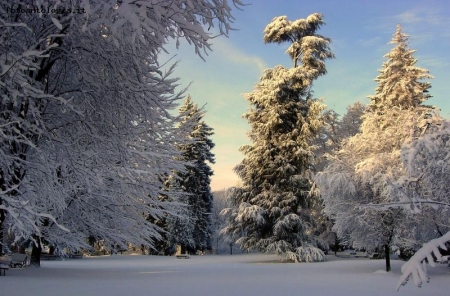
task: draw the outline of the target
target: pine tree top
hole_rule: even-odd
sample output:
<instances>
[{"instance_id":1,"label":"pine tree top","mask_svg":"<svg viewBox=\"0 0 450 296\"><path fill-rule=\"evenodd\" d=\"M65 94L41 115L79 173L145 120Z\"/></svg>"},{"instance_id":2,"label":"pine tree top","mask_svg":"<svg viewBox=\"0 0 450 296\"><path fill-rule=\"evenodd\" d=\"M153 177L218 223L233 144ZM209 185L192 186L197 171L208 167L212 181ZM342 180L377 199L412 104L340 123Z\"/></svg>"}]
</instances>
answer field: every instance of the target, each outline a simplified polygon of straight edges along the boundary
<instances>
[{"instance_id":1,"label":"pine tree top","mask_svg":"<svg viewBox=\"0 0 450 296\"><path fill-rule=\"evenodd\" d=\"M295 68L300 64L304 67L312 67L320 70L318 76L322 75L326 73L325 67L322 61L334 57L329 48L330 39L317 34L316 32L324 24L323 15L318 13L313 13L305 19L300 19L293 21L289 21L286 16L275 17L266 27L263 32L265 43L276 43L280 44L286 42L291 43L287 51L293 62Z\"/></svg>"},{"instance_id":2,"label":"pine tree top","mask_svg":"<svg viewBox=\"0 0 450 296\"><path fill-rule=\"evenodd\" d=\"M379 74L375 80L378 84L374 95L369 96L370 101L369 108L372 111L383 112L384 109L389 109L395 107L406 109L415 108L431 97L427 90L432 86L429 82L424 82L424 80L433 78L427 69L416 67L417 60L414 57L415 50L410 49L408 45L409 41L409 35L403 33L401 25L397 25L396 31L389 43L396 45L384 56L387 60L382 64L382 68L379 70Z\"/></svg>"}]
</instances>

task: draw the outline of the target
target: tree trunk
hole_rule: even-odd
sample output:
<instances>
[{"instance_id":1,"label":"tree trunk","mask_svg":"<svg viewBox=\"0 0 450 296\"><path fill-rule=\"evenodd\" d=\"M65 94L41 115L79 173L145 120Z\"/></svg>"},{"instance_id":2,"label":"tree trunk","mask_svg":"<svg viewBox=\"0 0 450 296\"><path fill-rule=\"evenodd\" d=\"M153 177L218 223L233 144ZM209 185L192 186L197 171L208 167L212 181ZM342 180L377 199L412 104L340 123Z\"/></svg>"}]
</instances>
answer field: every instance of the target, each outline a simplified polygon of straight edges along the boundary
<instances>
[{"instance_id":1,"label":"tree trunk","mask_svg":"<svg viewBox=\"0 0 450 296\"><path fill-rule=\"evenodd\" d=\"M5 219L5 211L2 209L0 209L0 255L1 257L4 253L4 228L3 224ZM0 205L2 204L2 200L0 198Z\"/></svg>"},{"instance_id":2,"label":"tree trunk","mask_svg":"<svg viewBox=\"0 0 450 296\"><path fill-rule=\"evenodd\" d=\"M41 237L35 236L35 243L33 243L32 253L31 256L30 265L32 265L36 267L40 267L40 263L41 257L42 248L40 238Z\"/></svg>"},{"instance_id":3,"label":"tree trunk","mask_svg":"<svg viewBox=\"0 0 450 296\"><path fill-rule=\"evenodd\" d=\"M334 255L337 256L337 252L339 248L339 240L337 234L338 233L333 232L334 236L335 236L334 247Z\"/></svg>"},{"instance_id":4,"label":"tree trunk","mask_svg":"<svg viewBox=\"0 0 450 296\"><path fill-rule=\"evenodd\" d=\"M386 270L387 272L391 271L390 258L390 249L388 244L387 243L384 247L385 254L386 266Z\"/></svg>"}]
</instances>

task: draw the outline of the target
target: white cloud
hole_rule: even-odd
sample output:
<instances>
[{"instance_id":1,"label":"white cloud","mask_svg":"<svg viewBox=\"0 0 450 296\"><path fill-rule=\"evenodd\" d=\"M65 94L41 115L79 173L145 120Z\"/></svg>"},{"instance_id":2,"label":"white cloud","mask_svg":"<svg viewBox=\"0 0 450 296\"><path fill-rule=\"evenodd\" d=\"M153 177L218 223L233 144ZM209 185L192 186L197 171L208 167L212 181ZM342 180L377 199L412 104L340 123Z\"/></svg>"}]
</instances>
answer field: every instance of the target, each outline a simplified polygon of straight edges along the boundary
<instances>
[{"instance_id":1,"label":"white cloud","mask_svg":"<svg viewBox=\"0 0 450 296\"><path fill-rule=\"evenodd\" d=\"M378 45L383 44L382 38L378 36L376 37L375 37L367 39L360 39L358 43L363 46L369 46L371 47L376 46L380 46Z\"/></svg>"},{"instance_id":2,"label":"white cloud","mask_svg":"<svg viewBox=\"0 0 450 296\"><path fill-rule=\"evenodd\" d=\"M419 16L417 12L412 11L408 11L395 16L397 17L394 17L398 19L400 23L412 23L423 22L423 17Z\"/></svg>"},{"instance_id":3,"label":"white cloud","mask_svg":"<svg viewBox=\"0 0 450 296\"><path fill-rule=\"evenodd\" d=\"M244 64L256 67L260 74L269 67L265 62L265 61L258 57L254 55L250 55L237 48L227 39L220 39L214 40L214 43L212 47L214 51L218 53L224 57L228 60L232 62L240 65Z\"/></svg>"},{"instance_id":4,"label":"white cloud","mask_svg":"<svg viewBox=\"0 0 450 296\"><path fill-rule=\"evenodd\" d=\"M447 22L449 18L442 16L442 10L439 10L433 7L425 7L421 8L416 8L406 11L395 16L395 17L400 23L424 25L426 23L433 26L441 26Z\"/></svg>"},{"instance_id":5,"label":"white cloud","mask_svg":"<svg viewBox=\"0 0 450 296\"><path fill-rule=\"evenodd\" d=\"M393 19L398 23L403 24L411 30L420 34L427 39L434 37L442 38L450 35L450 30L447 25L450 21L450 17L446 14L443 13L447 11L446 9L438 8L430 3L431 4L425 7L416 7L394 16Z\"/></svg>"},{"instance_id":6,"label":"white cloud","mask_svg":"<svg viewBox=\"0 0 450 296\"><path fill-rule=\"evenodd\" d=\"M427 68L447 68L450 66L450 62L448 59L440 57L428 56L418 56L417 58L420 64L426 67Z\"/></svg>"},{"instance_id":7,"label":"white cloud","mask_svg":"<svg viewBox=\"0 0 450 296\"><path fill-rule=\"evenodd\" d=\"M381 17L373 18L367 20L366 27L371 30L391 32L393 33L396 24L400 24L406 28L407 26L409 32L426 32L430 33L430 30L433 29L432 35L437 35L448 34L449 30L448 26L445 25L449 23L450 19L446 13L447 10L432 4L430 1L429 5L412 7L396 14L389 15L385 15Z\"/></svg>"}]
</instances>

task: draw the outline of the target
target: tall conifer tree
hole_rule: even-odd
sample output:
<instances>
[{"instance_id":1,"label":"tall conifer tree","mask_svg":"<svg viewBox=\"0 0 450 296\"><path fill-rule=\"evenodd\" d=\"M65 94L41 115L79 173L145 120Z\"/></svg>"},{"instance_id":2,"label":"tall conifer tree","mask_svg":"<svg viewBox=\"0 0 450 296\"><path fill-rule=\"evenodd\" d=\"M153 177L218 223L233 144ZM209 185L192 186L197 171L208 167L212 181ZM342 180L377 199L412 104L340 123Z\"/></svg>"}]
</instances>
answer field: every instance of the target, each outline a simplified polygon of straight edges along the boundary
<instances>
[{"instance_id":1,"label":"tall conifer tree","mask_svg":"<svg viewBox=\"0 0 450 296\"><path fill-rule=\"evenodd\" d=\"M312 179L314 160L314 148L310 145L321 125L320 115L324 107L320 100L313 99L311 90L314 80L326 73L325 60L334 57L329 48L330 39L317 35L317 30L324 24L322 15L315 13L305 18L290 22L285 16L274 18L264 30L264 41L278 43L287 42L291 43L287 52L293 60L294 67L289 69L281 66L266 70L252 92L245 95L251 106L248 112L244 116L252 127L249 136L252 144L240 147L246 158L234 169L242 181L242 185L233 189L232 200L237 207L224 210L229 219L229 224L223 231L229 235L239 237L238 242L245 249L255 248L265 252L274 252L288 259L296 261L315 261L324 259L323 252L309 245L312 239L308 232L311 221L310 210L317 198L317 193L313 185Z\"/></svg>"},{"instance_id":2,"label":"tall conifer tree","mask_svg":"<svg viewBox=\"0 0 450 296\"><path fill-rule=\"evenodd\" d=\"M420 68L415 65L417 62L413 55L416 51L409 48L408 44L409 40L409 35L403 33L401 25L397 25L396 31L390 43L396 46L384 56L388 60L383 63L380 73L375 80L378 85L376 89L375 95L369 96L370 102L369 106L371 111L382 114L384 110L394 108L409 109L417 107L431 97L427 90L431 87L430 82L422 80L433 78L426 69Z\"/></svg>"},{"instance_id":3,"label":"tall conifer tree","mask_svg":"<svg viewBox=\"0 0 450 296\"><path fill-rule=\"evenodd\" d=\"M210 186L210 179L213 174L210 164L214 163L214 156L211 150L215 146L210 138L213 134L213 130L202 120L205 114L204 110L193 103L189 95L181 106L180 111L182 117L182 121L181 125L187 125L191 130L185 142L179 145L182 161L186 162L186 168L184 172L178 173L177 182L177 186L181 191L185 193L180 199L181 202L187 204L186 208L182 209L181 217L171 219L172 221L169 226L173 243L177 243L181 245L183 249L191 252L199 250L203 251L207 249L211 249L211 235L212 231L210 215L212 211L213 197Z\"/></svg>"}]
</instances>

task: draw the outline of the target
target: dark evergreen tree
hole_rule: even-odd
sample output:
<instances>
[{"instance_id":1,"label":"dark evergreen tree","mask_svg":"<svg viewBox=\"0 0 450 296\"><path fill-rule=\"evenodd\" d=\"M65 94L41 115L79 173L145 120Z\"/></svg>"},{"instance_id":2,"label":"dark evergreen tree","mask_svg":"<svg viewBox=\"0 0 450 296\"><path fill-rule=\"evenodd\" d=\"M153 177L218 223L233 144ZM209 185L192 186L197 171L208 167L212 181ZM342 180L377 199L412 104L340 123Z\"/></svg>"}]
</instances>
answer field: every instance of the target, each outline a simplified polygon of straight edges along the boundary
<instances>
[{"instance_id":1,"label":"dark evergreen tree","mask_svg":"<svg viewBox=\"0 0 450 296\"><path fill-rule=\"evenodd\" d=\"M213 201L213 197L210 186L210 179L213 174L210 164L214 163L214 156L211 151L214 146L214 144L210 138L213 134L213 130L202 120L205 114L204 110L193 103L189 95L180 109L182 120L181 125L188 126L192 129L185 142L178 145L181 152L181 160L187 164L184 172L179 172L173 182L184 194L179 198L179 202L187 205L180 208L179 212L180 216L170 218L169 229L172 243L180 244L182 248L182 252L186 251L193 252L200 250L202 251L211 249L211 235L212 231L211 222L211 216Z\"/></svg>"},{"instance_id":2,"label":"dark evergreen tree","mask_svg":"<svg viewBox=\"0 0 450 296\"><path fill-rule=\"evenodd\" d=\"M321 112L325 107L320 100L313 99L311 90L314 80L326 73L325 60L334 57L329 48L330 40L315 33L324 24L322 15L316 13L302 19L291 22L287 20L285 16L274 18L264 31L264 42L291 42L288 52L292 59L294 67L290 69L280 66L266 70L253 91L245 96L251 106L249 112L244 115L252 127L249 136L252 143L241 148L246 158L234 169L242 181L242 186L234 188L231 197L236 208L223 211L228 217L229 224L224 231L230 236L239 237L238 242L245 249L255 248L265 252L274 252L283 257L296 261L315 261L324 259L323 253L310 244L314 238L310 234L312 222L311 210L315 205L318 195L312 182L314 161L314 149L311 144L321 126Z\"/></svg>"}]
</instances>

